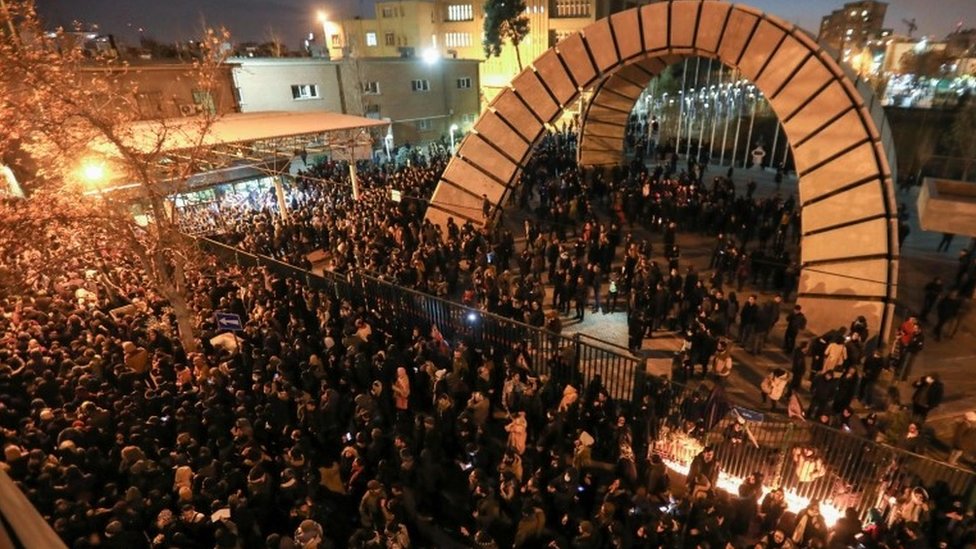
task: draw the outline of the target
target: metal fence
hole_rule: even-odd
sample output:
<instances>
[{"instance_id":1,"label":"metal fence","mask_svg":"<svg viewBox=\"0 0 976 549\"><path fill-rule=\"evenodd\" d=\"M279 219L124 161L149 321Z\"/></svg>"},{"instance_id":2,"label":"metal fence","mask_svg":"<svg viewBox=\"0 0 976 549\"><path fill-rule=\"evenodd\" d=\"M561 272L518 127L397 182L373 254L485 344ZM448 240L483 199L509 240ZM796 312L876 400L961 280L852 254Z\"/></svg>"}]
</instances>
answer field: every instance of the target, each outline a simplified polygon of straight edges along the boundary
<instances>
[{"instance_id":1,"label":"metal fence","mask_svg":"<svg viewBox=\"0 0 976 549\"><path fill-rule=\"evenodd\" d=\"M976 496L976 476L970 471L843 431L811 422L801 422L738 407L730 414L726 402L706 392L705 386L692 388L646 375L645 363L612 343L578 334L568 337L413 290L363 274L325 272L321 275L263 256L250 254L209 239L198 239L205 249L240 266L264 266L281 275L297 278L311 286L370 309L391 327L429 331L434 324L448 340L466 338L477 346L510 349L515 345L524 345L534 371L586 388L597 376L613 398L632 407L648 395L647 412L641 417L654 441L651 449L665 458L671 467L682 472L705 445L712 445L724 467L720 486L735 495L740 480L752 473L762 473L766 487L782 486L795 501L817 498L836 513L853 506L863 518L871 507L884 507L906 487L925 486L935 495L953 494L974 503ZM729 431L741 416L748 433L740 443ZM696 423L704 434L688 436L683 428ZM810 468L820 472L813 479L808 475Z\"/></svg>"},{"instance_id":2,"label":"metal fence","mask_svg":"<svg viewBox=\"0 0 976 549\"><path fill-rule=\"evenodd\" d=\"M927 489L931 497L944 502L946 497L959 497L973 505L974 477L972 472L922 456L812 422L797 422L779 417L765 416L743 409L741 416L731 413L710 425L703 436L687 436L681 428L685 418L681 412L663 420L657 427L653 450L664 458L670 467L685 472L695 456L707 445L712 446L721 465L720 487L735 495L739 486L748 475L761 475L764 487L783 487L792 507L802 507L811 499L820 500L824 513L839 518L847 507L853 507L863 519L871 508L885 510L908 489L921 486ZM740 421L743 416L742 430L734 433L733 425ZM676 410L687 409L686 402L676 402Z\"/></svg>"},{"instance_id":3,"label":"metal fence","mask_svg":"<svg viewBox=\"0 0 976 549\"><path fill-rule=\"evenodd\" d=\"M532 369L539 374L561 376L560 380L587 387L596 377L613 398L627 402L636 400L645 375L645 363L613 343L582 335L566 336L441 298L399 286L366 274L325 272L319 274L264 256L254 255L207 238L197 239L212 254L241 266L264 266L282 275L302 280L310 287L326 291L377 313L377 318L403 329L420 328L426 335L434 325L449 341L464 337L481 347L510 349L515 345L524 345Z\"/></svg>"}]
</instances>

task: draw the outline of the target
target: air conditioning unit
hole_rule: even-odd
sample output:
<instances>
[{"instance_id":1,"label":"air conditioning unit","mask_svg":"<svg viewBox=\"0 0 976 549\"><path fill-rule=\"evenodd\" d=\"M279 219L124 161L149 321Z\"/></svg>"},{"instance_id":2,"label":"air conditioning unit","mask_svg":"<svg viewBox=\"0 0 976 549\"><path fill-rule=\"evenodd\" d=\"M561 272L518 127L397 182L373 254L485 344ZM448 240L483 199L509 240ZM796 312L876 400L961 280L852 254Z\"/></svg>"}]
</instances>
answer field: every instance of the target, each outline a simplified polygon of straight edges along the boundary
<instances>
[{"instance_id":1,"label":"air conditioning unit","mask_svg":"<svg viewBox=\"0 0 976 549\"><path fill-rule=\"evenodd\" d=\"M197 110L195 105L191 104L180 104L179 109L182 116L192 116L196 114Z\"/></svg>"}]
</instances>

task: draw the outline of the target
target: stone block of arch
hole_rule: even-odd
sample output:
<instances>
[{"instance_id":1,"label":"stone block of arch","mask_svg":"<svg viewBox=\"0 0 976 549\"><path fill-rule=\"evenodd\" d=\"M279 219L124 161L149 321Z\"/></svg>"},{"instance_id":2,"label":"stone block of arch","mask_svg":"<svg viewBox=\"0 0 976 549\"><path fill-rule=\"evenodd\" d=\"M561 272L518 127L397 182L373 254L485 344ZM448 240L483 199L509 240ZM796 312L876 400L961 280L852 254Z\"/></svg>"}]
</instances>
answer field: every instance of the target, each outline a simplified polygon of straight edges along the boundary
<instances>
[{"instance_id":1,"label":"stone block of arch","mask_svg":"<svg viewBox=\"0 0 976 549\"><path fill-rule=\"evenodd\" d=\"M426 218L443 226L448 217L481 225L481 196L502 205L545 127L584 92L593 92L582 118L578 161L585 166L618 165L622 160L626 120L641 90L667 66L692 56L714 59L739 70L744 78L754 83L780 119L793 152L799 183L799 202L803 210L799 297L814 331L836 328L861 313L886 334L890 328L896 291L898 252L893 185L893 148L885 116L868 85L860 81L830 52L793 24L750 7L717 0L672 0L623 11L596 22L562 40L527 67L489 106L462 143L434 193Z\"/></svg>"}]
</instances>

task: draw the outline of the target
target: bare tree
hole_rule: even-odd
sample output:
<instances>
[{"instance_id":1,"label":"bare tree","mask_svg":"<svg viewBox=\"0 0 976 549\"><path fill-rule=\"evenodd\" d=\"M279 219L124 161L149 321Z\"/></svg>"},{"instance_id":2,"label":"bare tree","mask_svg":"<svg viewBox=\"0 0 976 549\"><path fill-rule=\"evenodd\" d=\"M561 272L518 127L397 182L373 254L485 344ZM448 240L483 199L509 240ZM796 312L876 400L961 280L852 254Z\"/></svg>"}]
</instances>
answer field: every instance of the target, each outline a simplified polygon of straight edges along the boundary
<instances>
[{"instance_id":1,"label":"bare tree","mask_svg":"<svg viewBox=\"0 0 976 549\"><path fill-rule=\"evenodd\" d=\"M218 114L211 104L218 93L226 32L206 30L198 53L188 70L196 91L205 98L196 116L175 120L138 121L145 116L138 103L131 76L137 70L125 62L107 57L94 60L60 31L50 35L44 32L31 0L7 0L0 14L5 31L0 36L0 113L7 132L0 136L0 156L13 147L30 156L37 170L32 174L30 203L36 204L32 214L39 220L55 215L76 221L85 219L95 232L112 234L116 245L139 266L149 286L168 303L177 322L180 338L188 352L196 348L194 316L188 301L188 282L195 279L199 263L195 245L179 231L175 208L168 197L186 188L186 181L203 167L208 153L207 138ZM40 198L56 197L58 212L49 211L52 201Z\"/></svg>"}]
</instances>

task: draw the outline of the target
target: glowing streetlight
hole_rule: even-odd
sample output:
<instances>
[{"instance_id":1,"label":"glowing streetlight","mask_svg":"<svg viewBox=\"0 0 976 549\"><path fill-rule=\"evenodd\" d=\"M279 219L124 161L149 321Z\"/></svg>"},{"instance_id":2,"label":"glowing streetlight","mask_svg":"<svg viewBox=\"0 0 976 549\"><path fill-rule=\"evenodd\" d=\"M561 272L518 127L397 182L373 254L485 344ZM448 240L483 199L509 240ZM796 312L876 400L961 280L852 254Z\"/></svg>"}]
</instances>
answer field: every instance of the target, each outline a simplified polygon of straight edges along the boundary
<instances>
[{"instance_id":1,"label":"glowing streetlight","mask_svg":"<svg viewBox=\"0 0 976 549\"><path fill-rule=\"evenodd\" d=\"M455 132L457 132L459 128L457 124L452 124L449 129L450 135L451 154L454 155L456 151L455 142Z\"/></svg>"},{"instance_id":2,"label":"glowing streetlight","mask_svg":"<svg viewBox=\"0 0 976 549\"><path fill-rule=\"evenodd\" d=\"M100 187L106 180L107 172L104 164L95 160L89 159L84 161L81 168L81 174L82 178L87 185L94 188Z\"/></svg>"},{"instance_id":3,"label":"glowing streetlight","mask_svg":"<svg viewBox=\"0 0 976 549\"><path fill-rule=\"evenodd\" d=\"M387 158L388 163L393 160L392 153L393 155L393 146L394 138L392 134L392 128L390 128L387 134L384 138L384 145L386 150Z\"/></svg>"},{"instance_id":4,"label":"glowing streetlight","mask_svg":"<svg viewBox=\"0 0 976 549\"><path fill-rule=\"evenodd\" d=\"M426 64L431 65L435 64L439 58L439 53L435 48L431 47L423 50L422 53L422 58Z\"/></svg>"}]
</instances>

